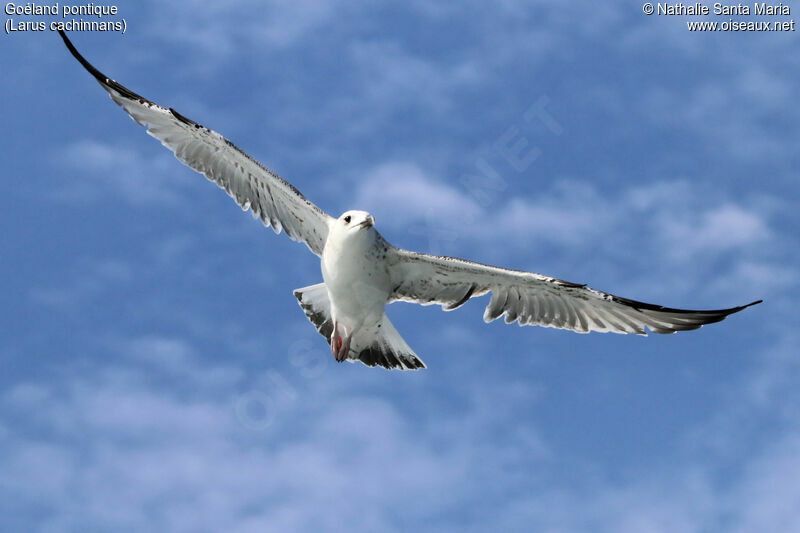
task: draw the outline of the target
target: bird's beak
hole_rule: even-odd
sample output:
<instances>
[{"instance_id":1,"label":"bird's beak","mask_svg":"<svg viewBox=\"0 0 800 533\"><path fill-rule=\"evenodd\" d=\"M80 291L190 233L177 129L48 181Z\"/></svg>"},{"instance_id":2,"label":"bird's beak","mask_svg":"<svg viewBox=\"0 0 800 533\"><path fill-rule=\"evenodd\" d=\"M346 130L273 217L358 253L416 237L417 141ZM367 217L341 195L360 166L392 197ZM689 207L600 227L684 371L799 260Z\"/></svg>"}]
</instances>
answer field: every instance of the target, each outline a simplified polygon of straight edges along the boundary
<instances>
[{"instance_id":1,"label":"bird's beak","mask_svg":"<svg viewBox=\"0 0 800 533\"><path fill-rule=\"evenodd\" d=\"M364 227L362 228L370 227L374 226L375 221L373 216L369 215L363 222L359 224L359 227Z\"/></svg>"}]
</instances>

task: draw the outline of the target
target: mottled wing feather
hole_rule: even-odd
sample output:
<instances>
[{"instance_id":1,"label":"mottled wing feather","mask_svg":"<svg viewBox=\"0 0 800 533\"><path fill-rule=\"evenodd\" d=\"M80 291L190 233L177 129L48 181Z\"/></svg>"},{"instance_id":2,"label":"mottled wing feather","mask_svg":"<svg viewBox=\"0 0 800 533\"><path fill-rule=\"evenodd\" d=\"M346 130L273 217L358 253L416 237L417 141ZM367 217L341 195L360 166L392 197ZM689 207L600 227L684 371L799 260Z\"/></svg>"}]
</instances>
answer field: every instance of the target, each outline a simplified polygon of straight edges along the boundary
<instances>
[{"instance_id":1,"label":"mottled wing feather","mask_svg":"<svg viewBox=\"0 0 800 533\"><path fill-rule=\"evenodd\" d=\"M283 230L293 240L303 242L317 255L321 255L327 236L330 217L304 197L297 189L248 155L220 134L185 117L174 110L162 107L144 98L104 75L81 56L63 32L59 31L69 51L96 79L116 103L122 107L136 122L147 128L147 133L160 141L182 162L202 174L225 190L244 210L252 210L252 214L277 233Z\"/></svg>"},{"instance_id":2,"label":"mottled wing feather","mask_svg":"<svg viewBox=\"0 0 800 533\"><path fill-rule=\"evenodd\" d=\"M665 334L678 331L696 329L705 324L721 321L728 316L760 301L729 309L697 311L668 308L619 297L578 284L534 273L499 268L455 258L434 256L394 248L390 256L393 290L390 301L407 301L424 305L439 304L446 310L458 308L471 298L492 292L483 319L488 323L503 315L506 323L516 322L520 325L535 325L565 329L583 333L591 331L640 334L646 336L646 328L653 332Z\"/></svg>"}]
</instances>

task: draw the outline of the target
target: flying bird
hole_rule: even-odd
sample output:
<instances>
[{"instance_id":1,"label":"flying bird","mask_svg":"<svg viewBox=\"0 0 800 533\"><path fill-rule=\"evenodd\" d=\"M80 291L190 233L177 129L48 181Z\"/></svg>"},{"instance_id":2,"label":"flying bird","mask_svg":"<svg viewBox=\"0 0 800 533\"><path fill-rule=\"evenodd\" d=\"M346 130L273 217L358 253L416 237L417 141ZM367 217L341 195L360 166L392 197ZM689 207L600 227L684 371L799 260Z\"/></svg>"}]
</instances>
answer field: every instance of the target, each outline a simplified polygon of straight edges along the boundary
<instances>
[{"instance_id":1,"label":"flying bird","mask_svg":"<svg viewBox=\"0 0 800 533\"><path fill-rule=\"evenodd\" d=\"M505 322L558 328L583 333L592 331L647 335L646 329L661 334L696 329L761 302L720 310L684 310L643 303L595 290L584 285L534 273L490 266L461 259L417 253L391 246L376 229L374 216L364 211L350 209L334 219L304 197L296 188L238 148L226 138L175 111L152 102L102 74L79 53L63 31L58 31L70 52L124 110L181 161L224 189L237 203L279 234L282 230L293 240L305 243L320 259L323 282L293 291L308 319L328 342L335 359L394 369L418 369L427 367L391 324L385 313L385 305L399 300L424 305L438 304L446 311L454 310L472 298L492 293L483 317L487 323L504 315Z\"/></svg>"}]
</instances>

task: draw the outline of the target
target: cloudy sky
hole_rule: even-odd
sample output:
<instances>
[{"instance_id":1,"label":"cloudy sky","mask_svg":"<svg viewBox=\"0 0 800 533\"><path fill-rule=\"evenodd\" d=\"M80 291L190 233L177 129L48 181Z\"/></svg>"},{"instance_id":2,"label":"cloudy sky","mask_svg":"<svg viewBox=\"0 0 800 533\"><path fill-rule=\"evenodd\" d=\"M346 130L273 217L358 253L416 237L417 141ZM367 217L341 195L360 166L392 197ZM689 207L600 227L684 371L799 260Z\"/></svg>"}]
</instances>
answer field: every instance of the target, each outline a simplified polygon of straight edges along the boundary
<instances>
[{"instance_id":1,"label":"cloudy sky","mask_svg":"<svg viewBox=\"0 0 800 533\"><path fill-rule=\"evenodd\" d=\"M336 362L293 298L291 290L321 281L318 261L305 247L262 227L212 184L182 165L115 106L50 31L2 35L3 194L0 198L0 528L4 531L330 531L757 532L800 530L800 359L793 301L800 297L797 211L800 127L798 33L689 33L683 17L647 16L632 2L408 2L380 8L372 2L264 2L241 0L222 3L119 2L127 33L71 33L77 48L109 77L220 132L282 175L330 214L354 208L372 211L385 238L398 246L540 272L644 301L686 308L725 308L763 298L766 303L696 332L641 338L482 323L483 297L451 313L400 303L388 308L394 324L430 368L409 374Z\"/></svg>"}]
</instances>

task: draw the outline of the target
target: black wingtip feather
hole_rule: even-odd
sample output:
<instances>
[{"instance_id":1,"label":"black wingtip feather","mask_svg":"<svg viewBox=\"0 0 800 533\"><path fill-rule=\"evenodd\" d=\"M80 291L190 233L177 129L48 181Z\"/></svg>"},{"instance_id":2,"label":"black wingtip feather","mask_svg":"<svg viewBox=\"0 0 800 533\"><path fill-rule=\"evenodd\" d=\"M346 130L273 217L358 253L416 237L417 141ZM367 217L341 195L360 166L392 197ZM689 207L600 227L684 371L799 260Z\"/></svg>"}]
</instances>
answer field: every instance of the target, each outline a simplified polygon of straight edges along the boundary
<instances>
[{"instance_id":1,"label":"black wingtip feather","mask_svg":"<svg viewBox=\"0 0 800 533\"><path fill-rule=\"evenodd\" d=\"M84 68L92 74L101 83L105 81L106 76L104 75L86 60L77 50L64 31L59 28L58 32L65 44L67 48L76 60L78 60Z\"/></svg>"},{"instance_id":2,"label":"black wingtip feather","mask_svg":"<svg viewBox=\"0 0 800 533\"><path fill-rule=\"evenodd\" d=\"M176 118L180 121L190 126L197 128L201 128L202 126L196 122L181 114L173 108L169 108L170 113ZM228 142L230 145L235 147L232 143Z\"/></svg>"},{"instance_id":3,"label":"black wingtip feather","mask_svg":"<svg viewBox=\"0 0 800 533\"><path fill-rule=\"evenodd\" d=\"M763 300L759 300L740 306L725 309L709 310L694 310L671 308L647 303L612 295L612 300L618 303L641 310L645 310L663 312L678 314L695 314L711 316L720 315L724 317L742 310L746 308L763 302Z\"/></svg>"},{"instance_id":4,"label":"black wingtip feather","mask_svg":"<svg viewBox=\"0 0 800 533\"><path fill-rule=\"evenodd\" d=\"M151 105L155 105L154 103L145 98L124 86L111 79L101 72L84 58L77 50L66 34L63 30L57 30L68 49L75 59L106 89L111 89L132 100L136 100L142 103L146 103Z\"/></svg>"},{"instance_id":5,"label":"black wingtip feather","mask_svg":"<svg viewBox=\"0 0 800 533\"><path fill-rule=\"evenodd\" d=\"M721 322L730 315L738 312L748 307L761 303L764 300L758 300L748 304L727 309L700 311L674 309L657 306L644 307L636 309L644 310L646 315L650 315L646 311L654 312L649 317L660 322L664 319L656 314L659 313L667 313L673 315L666 317L672 322L667 326L658 326L650 322L646 322L648 329L652 332L660 334L669 334L679 331L695 330L705 325Z\"/></svg>"}]
</instances>

